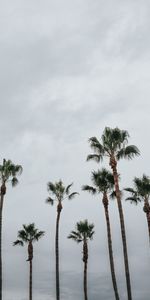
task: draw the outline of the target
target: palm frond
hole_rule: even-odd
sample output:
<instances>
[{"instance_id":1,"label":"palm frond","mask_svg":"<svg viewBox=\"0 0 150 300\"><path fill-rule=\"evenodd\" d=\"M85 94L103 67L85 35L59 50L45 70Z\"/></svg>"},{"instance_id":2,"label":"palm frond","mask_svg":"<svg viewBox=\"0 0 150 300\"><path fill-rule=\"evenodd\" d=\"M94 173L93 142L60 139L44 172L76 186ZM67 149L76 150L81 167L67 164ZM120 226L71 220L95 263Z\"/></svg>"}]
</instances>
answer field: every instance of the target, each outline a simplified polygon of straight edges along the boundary
<instances>
[{"instance_id":1,"label":"palm frond","mask_svg":"<svg viewBox=\"0 0 150 300\"><path fill-rule=\"evenodd\" d=\"M49 197L46 199L46 203L51 204L53 206L54 205L54 201L56 201L50 197Z\"/></svg>"},{"instance_id":2,"label":"palm frond","mask_svg":"<svg viewBox=\"0 0 150 300\"><path fill-rule=\"evenodd\" d=\"M13 177L11 181L12 185L12 187L15 187L18 183L19 182L17 178L18 177Z\"/></svg>"},{"instance_id":3,"label":"palm frond","mask_svg":"<svg viewBox=\"0 0 150 300\"><path fill-rule=\"evenodd\" d=\"M56 188L54 183L50 182L47 183L47 188L49 192L51 192L55 194Z\"/></svg>"},{"instance_id":4,"label":"palm frond","mask_svg":"<svg viewBox=\"0 0 150 300\"><path fill-rule=\"evenodd\" d=\"M87 157L87 161L92 160L97 161L95 162L99 162L103 160L103 157L101 155L95 154L89 154Z\"/></svg>"},{"instance_id":5,"label":"palm frond","mask_svg":"<svg viewBox=\"0 0 150 300\"><path fill-rule=\"evenodd\" d=\"M45 232L43 231L39 231L34 235L33 240L34 242L36 240L37 241L45 235Z\"/></svg>"},{"instance_id":6,"label":"palm frond","mask_svg":"<svg viewBox=\"0 0 150 300\"><path fill-rule=\"evenodd\" d=\"M68 185L65 190L66 195L69 195L70 188L72 187L73 183L72 183Z\"/></svg>"},{"instance_id":7,"label":"palm frond","mask_svg":"<svg viewBox=\"0 0 150 300\"><path fill-rule=\"evenodd\" d=\"M140 155L140 151L139 150L136 146L132 145L130 145L125 147L121 149L120 148L120 152L119 150L117 154L117 159L120 160L121 158L130 159L131 159L135 156L136 156Z\"/></svg>"},{"instance_id":8,"label":"palm frond","mask_svg":"<svg viewBox=\"0 0 150 300\"><path fill-rule=\"evenodd\" d=\"M24 244L22 240L15 240L17 241L13 242L13 246L19 245L20 246L24 246Z\"/></svg>"},{"instance_id":9,"label":"palm frond","mask_svg":"<svg viewBox=\"0 0 150 300\"><path fill-rule=\"evenodd\" d=\"M137 192L132 188L128 187L129 188L124 188L124 190L133 194L134 196Z\"/></svg>"},{"instance_id":10,"label":"palm frond","mask_svg":"<svg viewBox=\"0 0 150 300\"><path fill-rule=\"evenodd\" d=\"M137 205L140 201L141 203L141 199L138 197L130 196L132 197L128 197L124 200L126 201L130 201L131 205L132 203Z\"/></svg>"},{"instance_id":11,"label":"palm frond","mask_svg":"<svg viewBox=\"0 0 150 300\"><path fill-rule=\"evenodd\" d=\"M79 195L79 193L78 192L74 192L68 195L68 199L71 200L77 195Z\"/></svg>"},{"instance_id":12,"label":"palm frond","mask_svg":"<svg viewBox=\"0 0 150 300\"><path fill-rule=\"evenodd\" d=\"M94 195L95 193L96 195L96 188L93 187L88 185L83 185L82 188L83 191L87 191Z\"/></svg>"}]
</instances>

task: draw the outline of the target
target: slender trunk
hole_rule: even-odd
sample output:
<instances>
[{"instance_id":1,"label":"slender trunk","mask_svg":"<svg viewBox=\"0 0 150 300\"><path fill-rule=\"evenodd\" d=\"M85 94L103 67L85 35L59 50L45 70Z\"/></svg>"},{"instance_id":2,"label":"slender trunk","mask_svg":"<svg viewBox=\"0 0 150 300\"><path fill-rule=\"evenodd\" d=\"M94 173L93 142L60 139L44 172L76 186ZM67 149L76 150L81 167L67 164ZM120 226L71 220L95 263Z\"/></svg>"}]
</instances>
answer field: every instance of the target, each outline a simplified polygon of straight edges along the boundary
<instances>
[{"instance_id":1,"label":"slender trunk","mask_svg":"<svg viewBox=\"0 0 150 300\"><path fill-rule=\"evenodd\" d=\"M59 202L57 207L57 211L56 228L55 245L55 249L56 265L56 299L59 300L60 300L60 293L59 276L59 226L60 214L62 209L62 205L61 202Z\"/></svg>"},{"instance_id":2,"label":"slender trunk","mask_svg":"<svg viewBox=\"0 0 150 300\"><path fill-rule=\"evenodd\" d=\"M30 267L29 274L29 300L32 300L32 260L30 260L29 263L29 269Z\"/></svg>"},{"instance_id":3,"label":"slender trunk","mask_svg":"<svg viewBox=\"0 0 150 300\"><path fill-rule=\"evenodd\" d=\"M114 178L115 189L117 201L119 214L120 220L121 231L123 248L124 258L125 272L126 278L127 292L128 296L128 300L132 300L131 285L130 280L130 276L128 260L127 244L126 239L125 225L124 221L123 208L122 210L121 196L119 186L117 169L116 164L117 164L115 160L113 159L110 160L110 165L112 169Z\"/></svg>"},{"instance_id":4,"label":"slender trunk","mask_svg":"<svg viewBox=\"0 0 150 300\"><path fill-rule=\"evenodd\" d=\"M3 195L1 195L1 199L0 210L0 300L2 300L2 209Z\"/></svg>"},{"instance_id":5,"label":"slender trunk","mask_svg":"<svg viewBox=\"0 0 150 300\"><path fill-rule=\"evenodd\" d=\"M107 230L108 247L109 251L109 255L110 265L112 281L115 295L116 300L117 300L121 299L119 297L118 291L116 278L115 271L113 255L112 243L111 232L110 221L109 216L108 203L109 205L108 200L108 198L106 193L104 193L103 200L104 207L106 220Z\"/></svg>"},{"instance_id":6,"label":"slender trunk","mask_svg":"<svg viewBox=\"0 0 150 300\"><path fill-rule=\"evenodd\" d=\"M29 300L32 300L32 268L33 252L33 247L32 242L30 239L28 246L28 257L27 261L29 261Z\"/></svg>"},{"instance_id":7,"label":"slender trunk","mask_svg":"<svg viewBox=\"0 0 150 300\"><path fill-rule=\"evenodd\" d=\"M86 239L84 239L83 246L83 254L84 270L84 276L83 280L84 290L84 299L87 300L88 300L87 291L87 270L88 254L88 248Z\"/></svg>"},{"instance_id":8,"label":"slender trunk","mask_svg":"<svg viewBox=\"0 0 150 300\"><path fill-rule=\"evenodd\" d=\"M144 201L144 205L143 210L146 214L147 224L148 225L149 239L150 241L150 207L147 197L145 197Z\"/></svg>"},{"instance_id":9,"label":"slender trunk","mask_svg":"<svg viewBox=\"0 0 150 300\"><path fill-rule=\"evenodd\" d=\"M4 196L6 193L6 187L4 181L1 186L0 199L0 300L2 300L2 216L3 206Z\"/></svg>"}]
</instances>

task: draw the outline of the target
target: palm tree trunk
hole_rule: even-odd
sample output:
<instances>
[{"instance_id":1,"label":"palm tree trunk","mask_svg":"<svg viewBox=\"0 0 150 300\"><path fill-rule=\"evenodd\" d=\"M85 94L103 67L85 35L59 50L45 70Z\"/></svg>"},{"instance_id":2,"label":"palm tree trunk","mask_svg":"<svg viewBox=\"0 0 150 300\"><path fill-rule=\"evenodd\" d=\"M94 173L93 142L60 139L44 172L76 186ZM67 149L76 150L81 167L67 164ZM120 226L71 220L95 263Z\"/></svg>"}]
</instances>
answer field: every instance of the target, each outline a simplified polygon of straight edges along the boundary
<instances>
[{"instance_id":1,"label":"palm tree trunk","mask_svg":"<svg viewBox=\"0 0 150 300\"><path fill-rule=\"evenodd\" d=\"M115 160L110 161L110 165L112 169L114 178L115 189L117 201L119 214L120 220L121 231L123 248L124 258L125 272L126 278L127 292L128 296L128 300L132 300L132 294L131 289L130 276L128 260L127 244L126 240L126 236L124 219L123 210L121 200L121 196L119 186L117 169L116 164L117 164Z\"/></svg>"},{"instance_id":2,"label":"palm tree trunk","mask_svg":"<svg viewBox=\"0 0 150 300\"><path fill-rule=\"evenodd\" d=\"M83 280L84 290L84 299L87 300L88 300L87 291L87 270L88 254L88 248L86 238L83 243L83 254L84 270L84 276Z\"/></svg>"},{"instance_id":3,"label":"palm tree trunk","mask_svg":"<svg viewBox=\"0 0 150 300\"><path fill-rule=\"evenodd\" d=\"M112 243L111 232L110 221L109 216L108 205L108 201L107 194L104 194L103 198L103 202L104 206L106 220L107 230L108 247L109 251L109 255L110 265L112 281L115 295L116 300L119 300L119 296L118 291L116 278L115 271L113 255Z\"/></svg>"},{"instance_id":4,"label":"palm tree trunk","mask_svg":"<svg viewBox=\"0 0 150 300\"><path fill-rule=\"evenodd\" d=\"M2 300L2 214L3 208L4 196L6 193L6 187L4 181L1 186L0 201L0 300Z\"/></svg>"},{"instance_id":5,"label":"palm tree trunk","mask_svg":"<svg viewBox=\"0 0 150 300\"><path fill-rule=\"evenodd\" d=\"M144 205L143 210L146 214L148 228L149 236L149 240L150 238L150 207L147 197L145 197L144 201Z\"/></svg>"},{"instance_id":6,"label":"palm tree trunk","mask_svg":"<svg viewBox=\"0 0 150 300\"><path fill-rule=\"evenodd\" d=\"M30 267L29 274L29 300L32 300L32 260L30 260L29 263Z\"/></svg>"},{"instance_id":7,"label":"palm tree trunk","mask_svg":"<svg viewBox=\"0 0 150 300\"><path fill-rule=\"evenodd\" d=\"M2 209L3 197L5 196L1 195L0 211L0 300L2 300Z\"/></svg>"},{"instance_id":8,"label":"palm tree trunk","mask_svg":"<svg viewBox=\"0 0 150 300\"><path fill-rule=\"evenodd\" d=\"M60 300L60 293L59 276L59 226L60 214L62 209L62 205L60 201L57 207L57 211L56 228L55 245L55 249L56 265L56 299L59 300Z\"/></svg>"}]
</instances>

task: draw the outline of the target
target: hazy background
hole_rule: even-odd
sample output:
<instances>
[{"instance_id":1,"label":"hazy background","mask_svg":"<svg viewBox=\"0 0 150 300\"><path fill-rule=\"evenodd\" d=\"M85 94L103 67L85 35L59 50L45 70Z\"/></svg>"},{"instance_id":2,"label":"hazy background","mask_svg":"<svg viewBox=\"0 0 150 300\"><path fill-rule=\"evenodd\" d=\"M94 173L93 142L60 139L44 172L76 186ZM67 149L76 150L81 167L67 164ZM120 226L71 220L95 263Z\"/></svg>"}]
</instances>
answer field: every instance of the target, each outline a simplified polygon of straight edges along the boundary
<instances>
[{"instance_id":1,"label":"hazy background","mask_svg":"<svg viewBox=\"0 0 150 300\"><path fill-rule=\"evenodd\" d=\"M103 208L100 199L79 190L83 184L90 184L91 170L96 170L99 166L93 162L86 163L87 154L91 153L87 140L94 135L100 138L105 126L116 127L128 130L131 136L130 143L138 146L142 155L132 161L121 161L118 168L121 175L121 188L132 185L133 176L142 176L143 172L149 176L149 136L150 56L150 1L126 0L127 1L79 0L74 1L66 0L24 0L2 0L0 4L0 65L1 71L0 90L1 94L0 121L0 154L1 162L4 157L22 165L24 169L19 185L13 189L9 186L4 205L3 222L3 256L4 300L28 300L28 268L26 248L12 247L12 242L16 239L18 230L26 223L34 222L39 229L47 231L45 237L35 244L33 267L33 297L37 300L55 300L55 268L54 245L56 209L44 203L47 196L47 182L62 179L66 185L74 181L73 191L79 191L80 195L70 202L64 202L60 226L60 270L61 300L83 300L81 246L67 239L67 236L74 227L76 222L86 218L95 223L95 238L89 245L89 300L114 300L108 260L106 230ZM150 266L149 245L146 219L141 206L136 207L123 201L128 242L129 259L134 300L150 300ZM110 209L118 285L122 300L127 300L118 214L115 202L110 202Z\"/></svg>"}]
</instances>

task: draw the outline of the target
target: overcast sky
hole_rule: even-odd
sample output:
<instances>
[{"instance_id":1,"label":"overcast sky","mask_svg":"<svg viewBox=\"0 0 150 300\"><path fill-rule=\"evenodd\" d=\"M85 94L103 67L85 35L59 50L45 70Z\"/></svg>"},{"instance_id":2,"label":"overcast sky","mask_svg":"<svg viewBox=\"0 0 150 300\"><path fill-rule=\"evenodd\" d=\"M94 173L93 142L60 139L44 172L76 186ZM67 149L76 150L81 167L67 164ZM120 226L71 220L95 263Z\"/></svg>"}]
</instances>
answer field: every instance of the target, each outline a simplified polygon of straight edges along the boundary
<instances>
[{"instance_id":1,"label":"overcast sky","mask_svg":"<svg viewBox=\"0 0 150 300\"><path fill-rule=\"evenodd\" d=\"M80 191L82 184L90 184L91 171L100 168L96 163L86 162L86 156L91 152L87 140L93 135L100 138L105 126L116 127L128 130L131 137L129 142L138 146L142 155L132 161L119 162L119 171L121 178L121 188L132 185L133 176L149 175L149 140L150 56L150 2L137 0L93 0L62 0L2 0L0 4L0 67L1 84L0 131L1 143L0 154L1 162L4 157L22 165L24 170L18 186L13 189L9 186L4 205L3 222L3 258L4 300L28 300L28 277L27 248L12 247L12 242L16 239L18 230L26 223L34 222L39 229L46 231L45 237L34 245L33 278L33 295L35 300L55 300L55 268L54 245L56 209L44 203L47 196L47 182L62 179L66 185L74 181L73 191L79 191L80 195L70 202L65 201L61 216L60 233L60 279L62 300L83 300L81 246L66 238L77 222L86 218L95 224L95 238L89 245L89 259L88 278L89 300L114 300L107 249L106 229L103 209L101 199ZM133 300L150 300L150 285L149 246L146 219L141 206L136 207L123 201L128 242L129 260L133 293ZM120 232L116 202L111 202L110 210L118 285L122 300L127 300L126 292ZM104 162L103 166L109 164Z\"/></svg>"}]
</instances>

